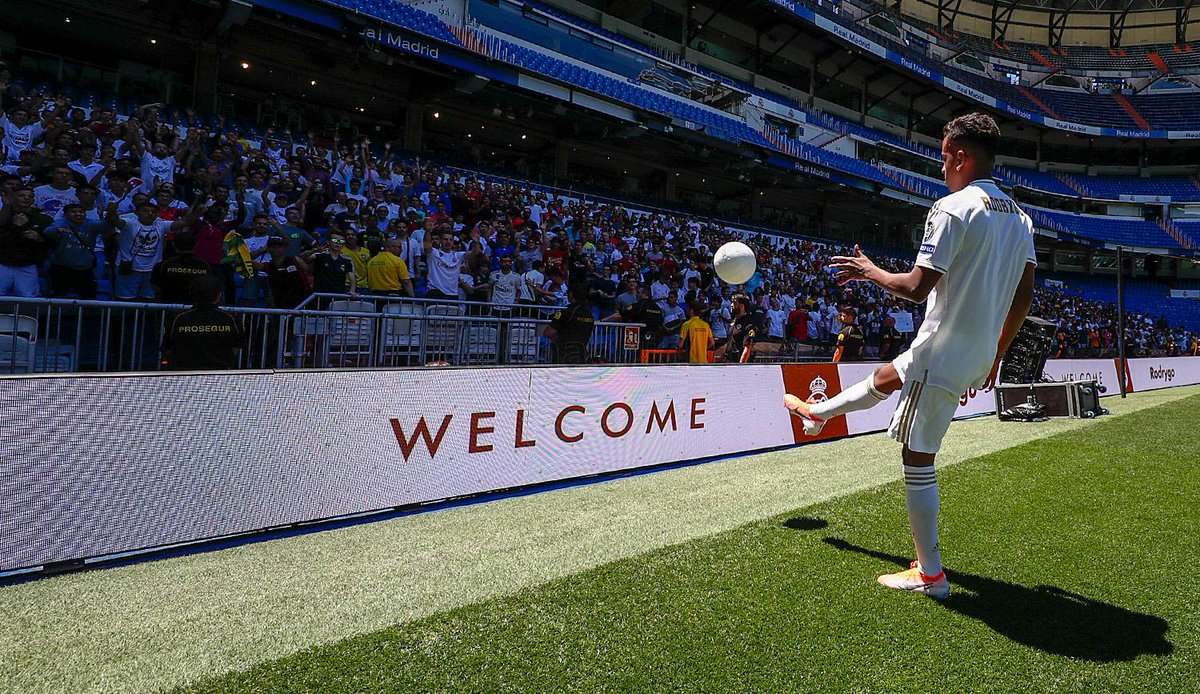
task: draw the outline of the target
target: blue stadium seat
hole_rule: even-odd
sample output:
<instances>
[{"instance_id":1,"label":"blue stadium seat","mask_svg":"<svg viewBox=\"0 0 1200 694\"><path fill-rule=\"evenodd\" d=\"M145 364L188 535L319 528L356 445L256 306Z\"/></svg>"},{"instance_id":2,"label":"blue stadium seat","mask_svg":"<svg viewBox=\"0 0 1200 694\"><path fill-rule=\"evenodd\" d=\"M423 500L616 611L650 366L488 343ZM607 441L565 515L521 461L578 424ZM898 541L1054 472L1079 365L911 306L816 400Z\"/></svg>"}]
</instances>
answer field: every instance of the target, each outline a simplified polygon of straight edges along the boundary
<instances>
[{"instance_id":1,"label":"blue stadium seat","mask_svg":"<svg viewBox=\"0 0 1200 694\"><path fill-rule=\"evenodd\" d=\"M1076 236L1120 245L1175 249L1181 248L1180 244L1155 222L1146 221L1136 217L1112 217L1064 212L1027 205L1021 207L1032 217L1035 225L1043 228Z\"/></svg>"}]
</instances>

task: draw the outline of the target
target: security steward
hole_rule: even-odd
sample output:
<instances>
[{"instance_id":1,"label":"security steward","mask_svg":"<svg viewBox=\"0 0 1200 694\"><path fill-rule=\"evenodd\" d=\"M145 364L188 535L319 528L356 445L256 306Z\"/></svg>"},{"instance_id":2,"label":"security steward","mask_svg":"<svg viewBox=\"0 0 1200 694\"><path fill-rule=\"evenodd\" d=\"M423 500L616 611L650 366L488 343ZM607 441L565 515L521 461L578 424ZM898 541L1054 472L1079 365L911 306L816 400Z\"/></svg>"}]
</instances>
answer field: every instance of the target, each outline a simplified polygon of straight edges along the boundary
<instances>
[{"instance_id":1,"label":"security steward","mask_svg":"<svg viewBox=\"0 0 1200 694\"><path fill-rule=\"evenodd\" d=\"M176 316L162 342L162 350L167 368L174 370L225 370L237 368L238 353L242 345L242 336L240 327L235 317L217 307L222 298L223 282L212 274L194 278L190 287L192 308Z\"/></svg>"},{"instance_id":2,"label":"security steward","mask_svg":"<svg viewBox=\"0 0 1200 694\"><path fill-rule=\"evenodd\" d=\"M864 342L864 334L860 326L856 322L856 310L851 307L845 307L840 313L839 318L843 326L837 337L837 345L833 359L834 363L860 361Z\"/></svg>"},{"instance_id":3,"label":"security steward","mask_svg":"<svg viewBox=\"0 0 1200 694\"><path fill-rule=\"evenodd\" d=\"M195 246L195 238L189 234L179 234L174 241L176 255L157 264L152 273L151 282L161 302L172 304L185 304L191 302L190 286L199 277L212 276L212 268L210 264L196 257L193 253Z\"/></svg>"},{"instance_id":4,"label":"security steward","mask_svg":"<svg viewBox=\"0 0 1200 694\"><path fill-rule=\"evenodd\" d=\"M588 351L587 347L594 328L594 318L588 299L589 290L586 284L576 283L568 287L568 306L556 312L550 324L545 328L543 335L554 342L554 362L558 364L586 364Z\"/></svg>"},{"instance_id":5,"label":"security steward","mask_svg":"<svg viewBox=\"0 0 1200 694\"><path fill-rule=\"evenodd\" d=\"M880 352L879 359L882 361L890 361L895 359L900 353L903 346L904 335L895 328L895 319L889 315L884 322L884 326L881 332L880 341Z\"/></svg>"},{"instance_id":6,"label":"security steward","mask_svg":"<svg viewBox=\"0 0 1200 694\"><path fill-rule=\"evenodd\" d=\"M650 298L650 291L647 285L643 284L639 287L638 301L626 307L612 317L619 317L622 321L630 323L640 323L645 326L640 331L640 350L656 349L663 338L664 314L662 307L655 301Z\"/></svg>"},{"instance_id":7,"label":"security steward","mask_svg":"<svg viewBox=\"0 0 1200 694\"><path fill-rule=\"evenodd\" d=\"M752 307L750 298L746 295L738 293L731 298L731 305L733 317L729 330L729 335L725 353L725 361L731 363L748 363L753 361L755 343L757 339L759 330L759 322L758 317Z\"/></svg>"}]
</instances>

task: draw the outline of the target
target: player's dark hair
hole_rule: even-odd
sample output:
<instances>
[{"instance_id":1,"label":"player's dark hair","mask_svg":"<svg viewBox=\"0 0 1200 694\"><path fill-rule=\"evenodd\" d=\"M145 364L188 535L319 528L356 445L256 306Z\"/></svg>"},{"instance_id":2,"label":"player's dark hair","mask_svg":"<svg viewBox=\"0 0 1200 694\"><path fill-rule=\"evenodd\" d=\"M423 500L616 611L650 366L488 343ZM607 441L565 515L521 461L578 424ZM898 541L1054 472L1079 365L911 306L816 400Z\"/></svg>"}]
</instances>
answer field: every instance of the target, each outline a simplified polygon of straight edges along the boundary
<instances>
[{"instance_id":1,"label":"player's dark hair","mask_svg":"<svg viewBox=\"0 0 1200 694\"><path fill-rule=\"evenodd\" d=\"M943 131L943 136L961 146L973 149L983 158L990 161L995 158L999 146L1000 132L994 119L986 114L976 112L958 117L945 124Z\"/></svg>"}]
</instances>

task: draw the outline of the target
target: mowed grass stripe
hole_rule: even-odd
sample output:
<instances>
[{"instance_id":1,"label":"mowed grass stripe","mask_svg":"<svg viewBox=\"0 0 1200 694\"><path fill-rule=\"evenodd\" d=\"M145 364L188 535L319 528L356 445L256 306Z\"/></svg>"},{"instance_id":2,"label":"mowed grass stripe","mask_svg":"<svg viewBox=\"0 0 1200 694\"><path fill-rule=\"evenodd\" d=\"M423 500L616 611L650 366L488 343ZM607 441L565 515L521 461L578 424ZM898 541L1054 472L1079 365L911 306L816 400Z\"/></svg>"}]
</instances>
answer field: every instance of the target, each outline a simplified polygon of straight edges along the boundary
<instances>
[{"instance_id":1,"label":"mowed grass stripe","mask_svg":"<svg viewBox=\"0 0 1200 694\"><path fill-rule=\"evenodd\" d=\"M816 691L1200 691L1198 597L1195 581L1200 462L1195 417L1200 398L1192 398L989 455L942 472L944 549L957 594L944 604L876 587L874 575L895 569L912 551L898 482L713 536L603 566L538 588L323 647L196 685L193 691L662 691Z\"/></svg>"},{"instance_id":2,"label":"mowed grass stripe","mask_svg":"<svg viewBox=\"0 0 1200 694\"><path fill-rule=\"evenodd\" d=\"M710 535L899 478L898 446L883 435L873 435L678 469L223 550L93 572L72 574L0 589L0 664L0 692L152 691L251 666L303 650L503 596L631 556ZM1005 424L986 418L952 424L938 467L942 467L1059 432L1096 426L1093 421L1061 419L1035 425ZM1196 386L1105 399L1117 417L1200 392Z\"/></svg>"}]
</instances>

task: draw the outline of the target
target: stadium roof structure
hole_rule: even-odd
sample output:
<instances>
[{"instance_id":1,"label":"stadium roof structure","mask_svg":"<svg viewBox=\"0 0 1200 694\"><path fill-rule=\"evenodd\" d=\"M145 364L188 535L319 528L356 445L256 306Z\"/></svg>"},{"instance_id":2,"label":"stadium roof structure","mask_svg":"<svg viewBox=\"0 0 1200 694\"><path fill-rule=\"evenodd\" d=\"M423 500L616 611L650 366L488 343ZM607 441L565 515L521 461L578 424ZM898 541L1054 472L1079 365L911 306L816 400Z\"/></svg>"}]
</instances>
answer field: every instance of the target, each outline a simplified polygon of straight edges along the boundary
<instances>
[{"instance_id":1,"label":"stadium roof structure","mask_svg":"<svg viewBox=\"0 0 1200 694\"><path fill-rule=\"evenodd\" d=\"M1154 11L1189 8L1195 4L1195 0L978 0L981 4L998 6L1003 8L1012 7L1037 11L1051 11L1110 14L1115 13Z\"/></svg>"},{"instance_id":2,"label":"stadium roof structure","mask_svg":"<svg viewBox=\"0 0 1200 694\"><path fill-rule=\"evenodd\" d=\"M1138 44L1164 43L1160 32L1174 33L1174 44L1185 44L1194 34L1191 11L1197 0L893 0L891 6L902 11L908 6L923 5L936 10L936 20L930 18L938 27L954 29L957 17L970 17L991 28L975 31L993 40L1005 41L1012 37L1008 33L1009 26L1043 27L1047 29L1050 47L1064 45L1064 32L1073 29L1108 35L1106 39L1076 37L1070 44L1103 47L1124 47L1126 29L1139 34L1132 42ZM1106 17L1106 22L1096 23L1097 16Z\"/></svg>"}]
</instances>

